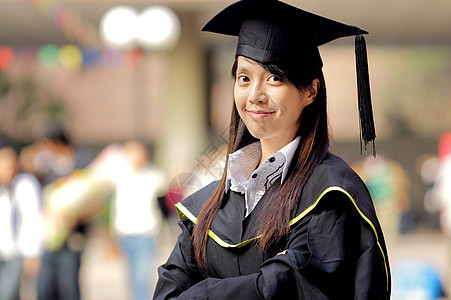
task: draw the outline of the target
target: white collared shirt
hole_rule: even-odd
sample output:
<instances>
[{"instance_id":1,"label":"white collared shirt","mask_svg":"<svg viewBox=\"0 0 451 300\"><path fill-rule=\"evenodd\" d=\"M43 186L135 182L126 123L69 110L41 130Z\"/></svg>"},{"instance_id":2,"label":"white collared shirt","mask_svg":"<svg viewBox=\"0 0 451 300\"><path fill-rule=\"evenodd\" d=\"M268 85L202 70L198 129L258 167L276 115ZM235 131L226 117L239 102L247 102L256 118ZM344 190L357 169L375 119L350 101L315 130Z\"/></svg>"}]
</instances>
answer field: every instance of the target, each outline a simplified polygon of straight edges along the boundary
<instances>
[{"instance_id":1,"label":"white collared shirt","mask_svg":"<svg viewBox=\"0 0 451 300\"><path fill-rule=\"evenodd\" d=\"M296 137L294 140L285 146L276 153L268 157L261 166L257 168L262 154L260 141L255 142L240 149L230 155L229 158L227 172L226 191L231 190L245 195L246 217L250 214L257 204L260 199L274 182L280 178L282 184L285 179L294 153L299 143L300 138Z\"/></svg>"},{"instance_id":2,"label":"white collared shirt","mask_svg":"<svg viewBox=\"0 0 451 300\"><path fill-rule=\"evenodd\" d=\"M7 260L19 257L39 257L43 241L44 227L44 222L42 214L41 192L41 187L37 180L33 175L27 174L19 174L13 180L10 190L0 185L0 260Z\"/></svg>"}]
</instances>

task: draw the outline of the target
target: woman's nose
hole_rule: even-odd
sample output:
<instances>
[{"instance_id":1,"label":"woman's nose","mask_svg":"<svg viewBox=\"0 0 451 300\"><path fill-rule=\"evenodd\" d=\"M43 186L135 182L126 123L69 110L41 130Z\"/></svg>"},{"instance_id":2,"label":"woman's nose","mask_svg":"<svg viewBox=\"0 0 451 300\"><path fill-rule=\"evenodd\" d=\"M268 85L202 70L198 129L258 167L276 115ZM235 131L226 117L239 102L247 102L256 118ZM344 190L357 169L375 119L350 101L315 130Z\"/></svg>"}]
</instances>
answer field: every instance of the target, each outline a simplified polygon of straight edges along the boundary
<instances>
[{"instance_id":1,"label":"woman's nose","mask_svg":"<svg viewBox=\"0 0 451 300\"><path fill-rule=\"evenodd\" d=\"M265 103L267 102L267 98L265 90L262 83L258 82L254 82L251 88L249 96L249 101L256 104L259 103Z\"/></svg>"}]
</instances>

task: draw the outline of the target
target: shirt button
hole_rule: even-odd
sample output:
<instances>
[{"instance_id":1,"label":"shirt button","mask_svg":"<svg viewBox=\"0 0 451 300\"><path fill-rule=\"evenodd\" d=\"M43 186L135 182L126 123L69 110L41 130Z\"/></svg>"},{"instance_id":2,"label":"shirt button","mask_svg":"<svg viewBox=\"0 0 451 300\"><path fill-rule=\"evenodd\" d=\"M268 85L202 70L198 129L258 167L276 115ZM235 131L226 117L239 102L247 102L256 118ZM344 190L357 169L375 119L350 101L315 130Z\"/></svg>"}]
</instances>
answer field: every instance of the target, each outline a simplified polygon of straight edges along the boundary
<instances>
[{"instance_id":1,"label":"shirt button","mask_svg":"<svg viewBox=\"0 0 451 300\"><path fill-rule=\"evenodd\" d=\"M271 163L275 161L277 159L275 157L271 157L269 160L270 163L271 161Z\"/></svg>"},{"instance_id":2,"label":"shirt button","mask_svg":"<svg viewBox=\"0 0 451 300\"><path fill-rule=\"evenodd\" d=\"M255 178L259 175L256 173L252 175L252 178Z\"/></svg>"}]
</instances>

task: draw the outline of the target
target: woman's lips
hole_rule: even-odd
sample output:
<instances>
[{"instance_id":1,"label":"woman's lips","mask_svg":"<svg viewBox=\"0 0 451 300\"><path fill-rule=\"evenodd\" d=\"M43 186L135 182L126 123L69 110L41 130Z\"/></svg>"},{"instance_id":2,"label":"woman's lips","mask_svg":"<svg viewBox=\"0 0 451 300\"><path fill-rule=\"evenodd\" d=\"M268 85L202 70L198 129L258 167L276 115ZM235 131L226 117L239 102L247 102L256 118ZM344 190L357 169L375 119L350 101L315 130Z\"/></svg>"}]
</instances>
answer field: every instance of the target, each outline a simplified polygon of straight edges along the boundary
<instances>
[{"instance_id":1,"label":"woman's lips","mask_svg":"<svg viewBox=\"0 0 451 300\"><path fill-rule=\"evenodd\" d=\"M275 112L276 111L272 111L256 110L246 110L247 114L254 118L265 118L270 116L274 114Z\"/></svg>"}]
</instances>

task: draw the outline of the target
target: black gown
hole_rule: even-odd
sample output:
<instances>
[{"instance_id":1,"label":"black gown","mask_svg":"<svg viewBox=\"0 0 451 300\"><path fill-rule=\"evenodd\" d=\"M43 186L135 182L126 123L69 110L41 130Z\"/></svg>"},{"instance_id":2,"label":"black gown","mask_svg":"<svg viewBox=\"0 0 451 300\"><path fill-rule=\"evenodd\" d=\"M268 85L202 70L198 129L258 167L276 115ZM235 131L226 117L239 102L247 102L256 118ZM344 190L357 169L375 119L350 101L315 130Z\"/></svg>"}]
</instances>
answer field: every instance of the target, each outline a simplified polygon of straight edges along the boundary
<instances>
[{"instance_id":1,"label":"black gown","mask_svg":"<svg viewBox=\"0 0 451 300\"><path fill-rule=\"evenodd\" d=\"M159 278L154 295L154 299L322 299L390 299L391 282L389 263L383 235L369 194L364 184L351 168L341 159L328 153L321 164L314 170L302 192L296 217L290 223L290 232L267 253L261 253L251 242L258 237L256 231L260 223L266 221L261 213L266 202L271 200L271 193L266 193L248 217L244 218L245 208L243 195L230 191L225 195L223 205L217 213L210 229L206 252L206 274L200 271L194 259L191 239L191 235L198 213L219 182L214 182L176 205L181 220L179 224L182 230L174 249L167 262L158 268Z\"/></svg>"}]
</instances>

